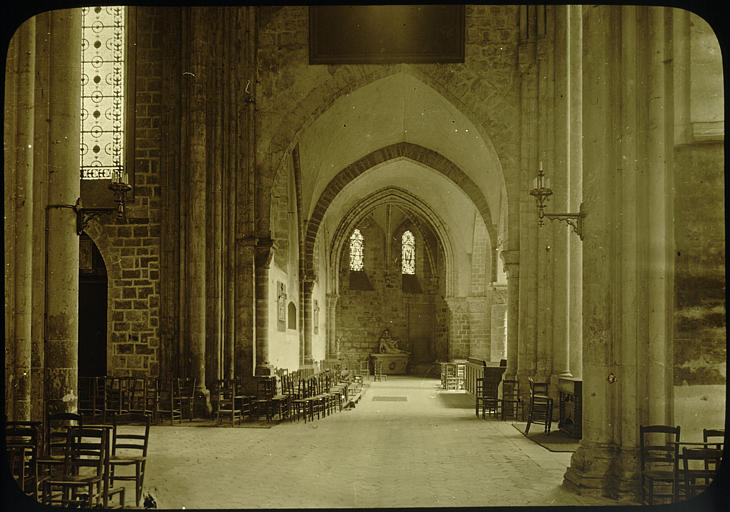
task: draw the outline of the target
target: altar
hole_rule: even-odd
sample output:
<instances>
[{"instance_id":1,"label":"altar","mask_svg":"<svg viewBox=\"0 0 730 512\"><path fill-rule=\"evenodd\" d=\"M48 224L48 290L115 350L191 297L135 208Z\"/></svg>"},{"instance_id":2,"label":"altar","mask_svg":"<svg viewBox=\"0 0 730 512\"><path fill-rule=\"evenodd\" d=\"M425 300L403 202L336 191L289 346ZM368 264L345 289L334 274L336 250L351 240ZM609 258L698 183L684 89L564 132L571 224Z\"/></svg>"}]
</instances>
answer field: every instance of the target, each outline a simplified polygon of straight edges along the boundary
<instances>
[{"instance_id":1,"label":"altar","mask_svg":"<svg viewBox=\"0 0 730 512\"><path fill-rule=\"evenodd\" d=\"M388 375L399 375L406 374L407 365L410 357L408 353L375 353L370 355L373 365L380 363L382 364L382 373Z\"/></svg>"}]
</instances>

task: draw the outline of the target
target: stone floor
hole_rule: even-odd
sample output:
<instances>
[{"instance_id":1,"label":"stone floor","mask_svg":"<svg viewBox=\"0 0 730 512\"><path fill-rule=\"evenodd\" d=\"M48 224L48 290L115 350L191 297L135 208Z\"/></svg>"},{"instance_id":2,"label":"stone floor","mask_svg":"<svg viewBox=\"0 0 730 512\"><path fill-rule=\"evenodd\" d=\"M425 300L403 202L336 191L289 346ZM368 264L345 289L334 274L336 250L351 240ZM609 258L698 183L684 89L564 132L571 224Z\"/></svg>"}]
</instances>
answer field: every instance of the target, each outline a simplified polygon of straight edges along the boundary
<instances>
[{"instance_id":1,"label":"stone floor","mask_svg":"<svg viewBox=\"0 0 730 512\"><path fill-rule=\"evenodd\" d=\"M469 394L440 391L438 380L391 376L386 382L370 382L358 406L314 422L282 423L269 428L213 427L208 425L158 426L152 427L145 490L153 495L159 508L327 508L501 506L528 505L613 505L612 500L574 495L560 486L572 453L553 453L522 436L509 422L476 419ZM377 397L406 397L382 400Z\"/></svg>"}]
</instances>

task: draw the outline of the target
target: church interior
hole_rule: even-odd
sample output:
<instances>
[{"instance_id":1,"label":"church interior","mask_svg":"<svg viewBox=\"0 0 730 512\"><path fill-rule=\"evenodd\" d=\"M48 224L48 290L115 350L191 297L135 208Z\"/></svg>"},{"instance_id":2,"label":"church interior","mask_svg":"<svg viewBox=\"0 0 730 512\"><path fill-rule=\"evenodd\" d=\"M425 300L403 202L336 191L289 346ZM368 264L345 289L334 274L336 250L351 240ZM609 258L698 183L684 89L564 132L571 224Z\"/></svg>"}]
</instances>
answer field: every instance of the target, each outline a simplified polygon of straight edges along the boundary
<instances>
[{"instance_id":1,"label":"church interior","mask_svg":"<svg viewBox=\"0 0 730 512\"><path fill-rule=\"evenodd\" d=\"M8 467L30 499L67 506L93 503L126 508L221 508L570 505L576 506L730 500L709 483L728 470L720 461L726 420L726 337L724 83L720 42L708 21L685 9L638 5L410 5L103 6L37 12L7 34L4 93L5 438ZM68 476L85 435L100 439L95 477ZM145 431L144 462L120 458L110 447L121 433ZM663 481L648 465L650 437L673 461ZM137 468L128 481L115 481L113 468L126 462ZM715 470L691 476L695 454ZM50 418L60 419L64 430L52 430Z\"/></svg>"}]
</instances>

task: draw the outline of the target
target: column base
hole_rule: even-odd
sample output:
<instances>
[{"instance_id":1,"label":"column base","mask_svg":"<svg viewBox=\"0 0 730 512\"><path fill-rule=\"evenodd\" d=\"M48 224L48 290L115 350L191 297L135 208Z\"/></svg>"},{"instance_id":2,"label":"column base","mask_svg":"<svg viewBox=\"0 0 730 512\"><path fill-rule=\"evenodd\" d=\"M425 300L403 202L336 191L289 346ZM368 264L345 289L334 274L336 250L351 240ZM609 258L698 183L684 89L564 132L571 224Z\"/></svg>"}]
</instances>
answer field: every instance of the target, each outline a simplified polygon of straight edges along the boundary
<instances>
[{"instance_id":1,"label":"column base","mask_svg":"<svg viewBox=\"0 0 730 512\"><path fill-rule=\"evenodd\" d=\"M256 377L261 376L269 376L273 375L275 370L274 366L267 362L263 362L256 365L255 374Z\"/></svg>"},{"instance_id":2,"label":"column base","mask_svg":"<svg viewBox=\"0 0 730 512\"><path fill-rule=\"evenodd\" d=\"M620 450L612 445L582 442L571 458L571 465L567 468L562 485L568 490L580 495L592 495L611 498L622 504L638 504L640 500L640 475L638 455L635 451Z\"/></svg>"},{"instance_id":3,"label":"column base","mask_svg":"<svg viewBox=\"0 0 730 512\"><path fill-rule=\"evenodd\" d=\"M210 398L210 392L207 388L203 387L195 390L195 399L193 408L195 417L208 418L212 418L212 408Z\"/></svg>"}]
</instances>

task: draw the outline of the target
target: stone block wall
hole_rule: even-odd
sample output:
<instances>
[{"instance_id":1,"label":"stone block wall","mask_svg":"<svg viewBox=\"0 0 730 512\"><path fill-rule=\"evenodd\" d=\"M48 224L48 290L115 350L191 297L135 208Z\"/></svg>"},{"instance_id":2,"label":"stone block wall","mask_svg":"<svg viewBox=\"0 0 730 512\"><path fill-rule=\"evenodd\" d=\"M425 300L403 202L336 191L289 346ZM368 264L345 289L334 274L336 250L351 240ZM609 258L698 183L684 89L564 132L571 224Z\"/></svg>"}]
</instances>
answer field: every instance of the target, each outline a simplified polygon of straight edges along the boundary
<instances>
[{"instance_id":1,"label":"stone block wall","mask_svg":"<svg viewBox=\"0 0 730 512\"><path fill-rule=\"evenodd\" d=\"M160 175L161 73L161 43L164 21L156 9L138 9L137 22L135 96L132 107L135 136L134 143L134 200L127 205L127 224L106 223L101 232L90 233L99 248L106 263L109 281L110 313L107 374L116 376L159 375L160 239L160 210L161 198Z\"/></svg>"},{"instance_id":2,"label":"stone block wall","mask_svg":"<svg viewBox=\"0 0 730 512\"><path fill-rule=\"evenodd\" d=\"M725 384L726 379L725 268L725 247L724 176L722 171L724 164L722 142L677 146L675 150L675 190L682 192L675 195L675 216L677 220L675 230L676 253L675 264L675 291L676 303L674 329L674 385Z\"/></svg>"},{"instance_id":3,"label":"stone block wall","mask_svg":"<svg viewBox=\"0 0 730 512\"><path fill-rule=\"evenodd\" d=\"M386 265L385 256L385 236L382 229L373 221L359 227L364 239L364 270L372 289L351 289L349 275L349 249L344 249L340 266L340 290L336 313L336 330L340 343L339 348L341 356L362 358L378 350L378 340L383 330L387 327L392 335L400 339L399 348L411 351L409 336L408 315L409 303L416 300L416 295L404 293L401 286L402 278L399 258L394 258L390 265ZM437 296L432 286L439 280L431 278L420 281L425 293L417 296L427 295L434 301ZM445 328L440 322L442 317L436 316L434 337ZM424 268L417 264L417 275L419 268ZM435 344L435 337L431 342Z\"/></svg>"}]
</instances>

